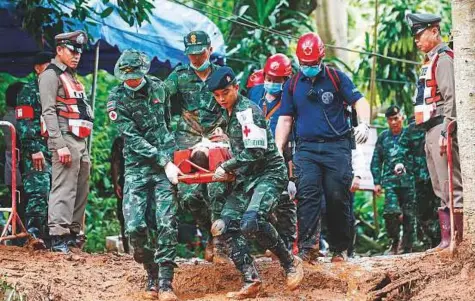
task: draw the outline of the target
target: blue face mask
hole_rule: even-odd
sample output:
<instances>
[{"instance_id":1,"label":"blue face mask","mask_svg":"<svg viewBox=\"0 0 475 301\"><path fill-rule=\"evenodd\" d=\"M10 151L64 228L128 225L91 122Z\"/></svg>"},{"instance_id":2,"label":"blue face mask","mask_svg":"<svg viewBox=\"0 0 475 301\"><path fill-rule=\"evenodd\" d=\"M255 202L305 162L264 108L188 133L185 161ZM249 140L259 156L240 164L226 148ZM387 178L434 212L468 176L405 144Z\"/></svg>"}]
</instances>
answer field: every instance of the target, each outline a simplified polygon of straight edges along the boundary
<instances>
[{"instance_id":1,"label":"blue face mask","mask_svg":"<svg viewBox=\"0 0 475 301\"><path fill-rule=\"evenodd\" d=\"M265 82L264 84L264 88L267 93L274 95L279 94L282 90L282 83Z\"/></svg>"},{"instance_id":2,"label":"blue face mask","mask_svg":"<svg viewBox=\"0 0 475 301\"><path fill-rule=\"evenodd\" d=\"M309 66L304 65L300 67L301 72L307 77L314 77L320 73L321 69L321 64L317 64L319 65Z\"/></svg>"},{"instance_id":3,"label":"blue face mask","mask_svg":"<svg viewBox=\"0 0 475 301\"><path fill-rule=\"evenodd\" d=\"M191 62L190 65L194 70L195 70L199 72L203 72L204 71L210 66L210 62L208 58L203 64L199 67L194 66Z\"/></svg>"}]
</instances>

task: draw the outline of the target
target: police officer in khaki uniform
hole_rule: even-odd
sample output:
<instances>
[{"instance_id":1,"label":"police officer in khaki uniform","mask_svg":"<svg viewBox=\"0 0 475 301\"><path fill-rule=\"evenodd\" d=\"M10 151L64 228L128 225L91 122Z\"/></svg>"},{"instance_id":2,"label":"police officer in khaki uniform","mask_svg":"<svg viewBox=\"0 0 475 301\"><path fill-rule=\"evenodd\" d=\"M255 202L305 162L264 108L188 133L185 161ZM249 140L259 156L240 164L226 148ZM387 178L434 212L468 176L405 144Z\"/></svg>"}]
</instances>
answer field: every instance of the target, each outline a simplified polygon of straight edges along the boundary
<instances>
[{"instance_id":1,"label":"police officer in khaki uniform","mask_svg":"<svg viewBox=\"0 0 475 301\"><path fill-rule=\"evenodd\" d=\"M426 132L426 144L425 149L427 157L427 164L435 194L441 199L441 206L438 211L442 239L440 244L434 250L441 250L447 248L450 243L450 229L449 201L447 151L447 134L453 134L453 170L454 217L456 236L457 241L461 241L463 234L463 196L459 154L456 133L447 133L447 126L451 121L456 119L456 112L453 51L442 41L439 24L442 18L432 14L408 14L407 19L415 40L416 46L426 55L417 86L417 92L415 102L415 116L416 124L424 128Z\"/></svg>"},{"instance_id":2,"label":"police officer in khaki uniform","mask_svg":"<svg viewBox=\"0 0 475 301\"><path fill-rule=\"evenodd\" d=\"M55 35L56 49L56 56L48 67L39 77L39 87L42 110L42 135L48 136L48 147L52 154L52 185L48 205L48 222L49 230L52 240L52 251L67 253L70 247L74 247L77 237L83 227L83 217L85 210L89 188L88 181L90 170L90 161L86 139L91 134L93 116L92 111L88 103L84 87L77 79L75 71L80 60L83 47L87 42L87 36L83 30Z\"/></svg>"}]
</instances>

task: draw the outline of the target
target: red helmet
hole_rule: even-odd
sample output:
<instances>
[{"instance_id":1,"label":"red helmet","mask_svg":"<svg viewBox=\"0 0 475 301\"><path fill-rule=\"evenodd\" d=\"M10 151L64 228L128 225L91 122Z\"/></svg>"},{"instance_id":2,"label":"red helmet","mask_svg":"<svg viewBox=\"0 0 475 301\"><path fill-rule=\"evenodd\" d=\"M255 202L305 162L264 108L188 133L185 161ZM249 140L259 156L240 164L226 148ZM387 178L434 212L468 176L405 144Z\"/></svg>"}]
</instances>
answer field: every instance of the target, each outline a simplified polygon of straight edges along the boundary
<instances>
[{"instance_id":1,"label":"red helmet","mask_svg":"<svg viewBox=\"0 0 475 301\"><path fill-rule=\"evenodd\" d=\"M324 58L325 54L325 47L323 42L317 34L313 33L306 33L299 38L296 51L296 55L300 62L320 62Z\"/></svg>"},{"instance_id":2,"label":"red helmet","mask_svg":"<svg viewBox=\"0 0 475 301\"><path fill-rule=\"evenodd\" d=\"M286 55L278 53L269 57L266 62L264 68L264 73L273 76L286 77L291 75L292 74L292 70L291 61Z\"/></svg>"},{"instance_id":3,"label":"red helmet","mask_svg":"<svg viewBox=\"0 0 475 301\"><path fill-rule=\"evenodd\" d=\"M261 69L254 71L249 77L247 83L247 88L249 89L255 86L264 84L264 71Z\"/></svg>"}]
</instances>

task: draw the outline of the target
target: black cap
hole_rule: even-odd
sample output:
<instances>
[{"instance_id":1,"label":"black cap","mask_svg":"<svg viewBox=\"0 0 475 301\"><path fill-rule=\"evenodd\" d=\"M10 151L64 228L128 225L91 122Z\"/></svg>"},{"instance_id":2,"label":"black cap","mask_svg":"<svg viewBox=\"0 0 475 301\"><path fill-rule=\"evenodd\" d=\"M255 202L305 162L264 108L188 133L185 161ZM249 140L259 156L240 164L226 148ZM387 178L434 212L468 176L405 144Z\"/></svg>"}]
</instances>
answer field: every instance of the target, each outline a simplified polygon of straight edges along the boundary
<instances>
[{"instance_id":1,"label":"black cap","mask_svg":"<svg viewBox=\"0 0 475 301\"><path fill-rule=\"evenodd\" d=\"M230 67L224 66L225 67L221 67L212 73L206 82L208 86L209 91L214 92L212 91L223 89L232 84L236 84L236 79L235 75L233 71Z\"/></svg>"},{"instance_id":2,"label":"black cap","mask_svg":"<svg viewBox=\"0 0 475 301\"><path fill-rule=\"evenodd\" d=\"M386 118L394 116L400 113L400 108L397 106L395 105L393 105L389 107L386 111L385 116Z\"/></svg>"},{"instance_id":3,"label":"black cap","mask_svg":"<svg viewBox=\"0 0 475 301\"><path fill-rule=\"evenodd\" d=\"M53 57L54 56L52 52L48 52L44 51L46 52L40 52L35 55L33 60L33 64L35 65L39 65L50 62Z\"/></svg>"},{"instance_id":4,"label":"black cap","mask_svg":"<svg viewBox=\"0 0 475 301\"><path fill-rule=\"evenodd\" d=\"M425 30L426 28L434 26L439 24L441 20L441 17L437 15L424 13L420 14L411 14L411 13L406 15L406 19L411 29L412 35L416 35Z\"/></svg>"},{"instance_id":5,"label":"black cap","mask_svg":"<svg viewBox=\"0 0 475 301\"><path fill-rule=\"evenodd\" d=\"M211 41L209 35L203 31L193 31L184 37L185 51L186 55L203 53L205 49L209 47L211 45Z\"/></svg>"}]
</instances>

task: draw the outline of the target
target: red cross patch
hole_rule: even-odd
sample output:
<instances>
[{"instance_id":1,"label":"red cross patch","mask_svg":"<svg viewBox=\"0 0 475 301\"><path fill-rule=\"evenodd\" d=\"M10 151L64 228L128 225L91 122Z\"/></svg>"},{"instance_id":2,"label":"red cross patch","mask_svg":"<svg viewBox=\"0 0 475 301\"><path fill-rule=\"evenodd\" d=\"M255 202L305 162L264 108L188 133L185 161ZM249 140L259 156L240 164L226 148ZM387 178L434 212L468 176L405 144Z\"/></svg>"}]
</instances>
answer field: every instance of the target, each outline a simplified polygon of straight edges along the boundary
<instances>
[{"instance_id":1,"label":"red cross patch","mask_svg":"<svg viewBox=\"0 0 475 301\"><path fill-rule=\"evenodd\" d=\"M160 99L157 98L153 100L153 103L156 104L160 102Z\"/></svg>"},{"instance_id":2,"label":"red cross patch","mask_svg":"<svg viewBox=\"0 0 475 301\"><path fill-rule=\"evenodd\" d=\"M247 138L250 133L251 131L251 129L246 126L245 125L243 132Z\"/></svg>"},{"instance_id":3,"label":"red cross patch","mask_svg":"<svg viewBox=\"0 0 475 301\"><path fill-rule=\"evenodd\" d=\"M116 111L110 111L109 114L109 118L113 121L115 121L117 119L117 115Z\"/></svg>"}]
</instances>

